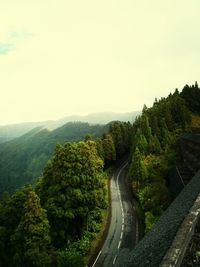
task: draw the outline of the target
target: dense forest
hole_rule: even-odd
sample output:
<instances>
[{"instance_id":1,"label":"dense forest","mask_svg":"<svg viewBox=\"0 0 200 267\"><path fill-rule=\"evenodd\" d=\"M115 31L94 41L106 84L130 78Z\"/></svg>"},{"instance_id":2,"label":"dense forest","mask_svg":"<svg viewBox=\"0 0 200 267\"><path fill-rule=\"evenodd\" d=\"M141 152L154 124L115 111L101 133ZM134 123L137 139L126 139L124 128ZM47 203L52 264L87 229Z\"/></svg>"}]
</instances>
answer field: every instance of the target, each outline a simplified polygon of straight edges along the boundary
<instances>
[{"instance_id":1,"label":"dense forest","mask_svg":"<svg viewBox=\"0 0 200 267\"><path fill-rule=\"evenodd\" d=\"M95 237L96 233L100 230L103 217L103 211L107 209L108 201L108 178L104 170L106 166L108 166L118 158L129 152L131 146L132 134L132 125L128 123L114 122L109 125L108 131L98 138L93 141L91 135L87 134L84 141L76 142L68 142L62 145L57 145L52 158L47 164L42 175L34 186L28 185L16 190L11 196L7 193L3 193L0 204L0 266L41 266L84 266L85 262L85 257L90 250L91 242Z\"/></svg>"},{"instance_id":2,"label":"dense forest","mask_svg":"<svg viewBox=\"0 0 200 267\"><path fill-rule=\"evenodd\" d=\"M155 222L169 205L171 200L171 196L169 190L166 185L166 179L168 172L176 163L179 159L179 151L177 145L177 139L181 132L186 131L187 128L191 126L191 112L188 108L185 100L181 96L177 90L175 90L174 94L170 94L167 98L163 98L158 101L156 99L152 108L148 108L144 106L142 115L134 122L134 129L132 153L132 158L129 171L129 179L134 192L136 195L144 211L146 231L150 230Z\"/></svg>"},{"instance_id":3,"label":"dense forest","mask_svg":"<svg viewBox=\"0 0 200 267\"><path fill-rule=\"evenodd\" d=\"M63 142L67 140L64 127L62 133L53 131L54 138L62 144L56 146L52 158L47 162L43 172L34 185L27 185L17 190L11 195L4 193L1 198L0 205L0 266L16 267L31 266L29 267L56 266L60 267L69 266L83 267L86 263L86 257L90 251L91 243L98 233L102 226L103 214L108 205L108 177L105 172L106 168L110 166L118 159L125 155L129 154L129 170L127 180L135 196L140 203L144 216L146 231L150 230L153 225L170 203L171 197L166 181L166 175L179 158L179 153L177 140L182 132L190 131L198 124L200 112L200 89L197 83L192 86L186 85L180 93L177 89L166 98L156 99L152 107L148 109L145 104L141 115L132 123L113 122L107 125L107 130L97 129L83 131L84 137L80 136L72 142ZM51 135L45 142L41 141L36 145L29 137L30 132L27 136L27 143L33 147L35 153L56 144L51 134L37 129L38 133L32 132L34 138L42 140L42 135L46 136ZM0 149L3 158L4 154L7 144ZM29 157L27 148L26 156ZM33 161L32 168L36 165ZM12 143L9 147L12 151Z\"/></svg>"},{"instance_id":4,"label":"dense forest","mask_svg":"<svg viewBox=\"0 0 200 267\"><path fill-rule=\"evenodd\" d=\"M0 144L0 195L5 191L12 192L25 184L34 182L37 177L41 175L44 167L47 162L51 157L53 153L55 147L58 143L62 144L68 141L80 141L84 139L85 135L90 134L95 138L99 137L105 132L107 132L109 126L97 125L91 125L87 123L76 122L76 123L71 122L64 125L52 131L47 130L40 127L35 128L24 135L8 142Z\"/></svg>"},{"instance_id":5,"label":"dense forest","mask_svg":"<svg viewBox=\"0 0 200 267\"><path fill-rule=\"evenodd\" d=\"M128 121L133 122L138 115L141 114L141 111L132 111L134 112L124 113L104 112L98 113L94 113L82 116L78 115L67 116L57 120L53 120L34 122L29 122L14 124L4 125L0 125L0 143L3 143L12 140L25 134L37 127L39 127L50 130L54 130L70 122L82 122L88 123L94 125L99 124L104 125L112 121Z\"/></svg>"}]
</instances>

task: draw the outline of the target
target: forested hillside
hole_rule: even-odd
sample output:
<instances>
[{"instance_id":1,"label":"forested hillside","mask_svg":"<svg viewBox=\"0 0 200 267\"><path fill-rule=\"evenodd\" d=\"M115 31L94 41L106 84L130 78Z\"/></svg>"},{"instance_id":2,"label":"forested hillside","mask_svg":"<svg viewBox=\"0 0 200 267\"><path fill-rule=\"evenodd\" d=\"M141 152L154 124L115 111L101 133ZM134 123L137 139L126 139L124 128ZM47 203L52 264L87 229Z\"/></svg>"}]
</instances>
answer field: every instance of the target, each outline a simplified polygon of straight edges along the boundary
<instances>
[{"instance_id":1,"label":"forested hillside","mask_svg":"<svg viewBox=\"0 0 200 267\"><path fill-rule=\"evenodd\" d=\"M198 120L200 113L198 103L200 103L200 89L197 83L192 86L186 86L180 94L177 89L167 97L156 100L151 108L144 106L142 115L138 117L134 123L112 122L105 127L86 124L68 124L61 128L51 132L37 128L20 138L4 144L0 148L0 166L6 173L6 169L12 169L13 173L9 177L7 184L11 181L17 181L15 174L19 169L23 175L24 180L19 180L24 184L27 178L35 179L35 169L38 165L42 170L41 162L47 162L47 157L53 150L57 142L62 143L56 146L53 156L49 161L34 186L27 185L17 190L11 195L4 193L0 201L0 265L4 267L23 267L27 266L34 267L48 267L58 266L83 267L88 263L86 259L91 247L92 240L96 238L97 234L102 227L103 215L108 205L108 178L104 170L122 156L129 154L129 166L128 181L143 210L146 232L150 230L155 222L171 202L171 198L166 179L168 171L173 167L180 158L177 140L182 132L191 131ZM6 165L8 159L12 162L18 162L18 166ZM196 102L195 107L193 107L191 98ZM64 142L67 140L80 141L81 142ZM29 168L24 172L24 166Z\"/></svg>"},{"instance_id":2,"label":"forested hillside","mask_svg":"<svg viewBox=\"0 0 200 267\"><path fill-rule=\"evenodd\" d=\"M37 127L42 127L43 125L43 123L39 122L38 123L30 122L29 123L25 123L17 124L10 125L0 126L0 143L3 143L14 139L23 135L28 132Z\"/></svg>"},{"instance_id":3,"label":"forested hillside","mask_svg":"<svg viewBox=\"0 0 200 267\"><path fill-rule=\"evenodd\" d=\"M54 149L57 143L61 143L61 144L67 141L79 141L84 139L87 134L91 134L95 138L100 137L103 133L107 131L108 126L96 125L90 125L87 123L68 123L63 126L52 131L46 129L36 128L32 130L26 134L18 138L6 143L0 144L0 194L5 191L12 192L16 189L27 183L33 182L36 178L42 174L42 171L45 165L52 155Z\"/></svg>"},{"instance_id":4,"label":"forested hillside","mask_svg":"<svg viewBox=\"0 0 200 267\"><path fill-rule=\"evenodd\" d=\"M0 128L0 143L3 143L12 140L21 136L27 133L37 127L39 127L50 130L54 130L70 122L85 122L87 123L96 125L97 124L101 124L103 125L115 120L120 121L129 122L127 121L134 122L135 119L137 115L141 114L141 111L132 111L134 112L124 113L105 112L99 113L94 113L83 116L77 115L67 116L63 118L57 120L53 120L34 122L30 122L15 124L5 125L1 125Z\"/></svg>"},{"instance_id":5,"label":"forested hillside","mask_svg":"<svg viewBox=\"0 0 200 267\"><path fill-rule=\"evenodd\" d=\"M108 125L108 130L99 138L92 142L90 134L85 137L85 141L77 142L68 142L63 145L57 145L52 158L47 164L42 175L34 188L29 185L17 190L13 195L3 194L0 203L0 266L7 267L23 267L28 266L33 267L82 267L86 265L86 255L89 253L92 241L101 228L103 217L103 213L107 209L108 201L108 178L103 169L114 161L129 152L131 146L132 134L132 125L129 123L114 122Z\"/></svg>"},{"instance_id":6,"label":"forested hillside","mask_svg":"<svg viewBox=\"0 0 200 267\"><path fill-rule=\"evenodd\" d=\"M200 90L197 83L191 87L186 84L181 93L176 89L174 93L165 98L161 98L158 102L157 98L152 107L148 108L144 106L142 114L135 122L133 126L134 130L133 145L132 149L129 173L129 180L133 190L139 201L144 212L146 231L150 230L155 222L161 215L170 203L171 197L166 180L169 170L179 162L180 158L178 146L178 138L182 132L189 131L194 127L192 117L198 118L200 111Z\"/></svg>"}]
</instances>

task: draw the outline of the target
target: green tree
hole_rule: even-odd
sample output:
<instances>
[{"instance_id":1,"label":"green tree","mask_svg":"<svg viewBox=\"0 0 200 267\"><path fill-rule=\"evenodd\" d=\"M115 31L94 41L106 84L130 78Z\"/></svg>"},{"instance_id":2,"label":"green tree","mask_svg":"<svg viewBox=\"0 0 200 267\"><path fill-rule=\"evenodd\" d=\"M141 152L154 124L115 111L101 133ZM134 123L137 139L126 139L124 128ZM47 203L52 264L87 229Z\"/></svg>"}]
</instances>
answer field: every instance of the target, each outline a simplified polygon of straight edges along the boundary
<instances>
[{"instance_id":1,"label":"green tree","mask_svg":"<svg viewBox=\"0 0 200 267\"><path fill-rule=\"evenodd\" d=\"M158 140L157 135L153 135L155 136L152 136L149 142L149 152L151 153L155 153L159 154L163 151L162 150L159 139Z\"/></svg>"},{"instance_id":2,"label":"green tree","mask_svg":"<svg viewBox=\"0 0 200 267\"><path fill-rule=\"evenodd\" d=\"M122 156L125 152L126 151L125 147L125 143L124 143L122 130L121 126L121 122L116 121L116 122L111 123L110 128L110 130L109 131L112 136L114 143L116 151L116 156L118 157Z\"/></svg>"},{"instance_id":3,"label":"green tree","mask_svg":"<svg viewBox=\"0 0 200 267\"><path fill-rule=\"evenodd\" d=\"M181 97L185 100L186 104L190 111L194 112L195 113L200 114L200 89L196 81L195 85L192 86L186 85L185 86L180 94Z\"/></svg>"},{"instance_id":4,"label":"green tree","mask_svg":"<svg viewBox=\"0 0 200 267\"><path fill-rule=\"evenodd\" d=\"M150 231L155 223L159 218L158 216L155 216L151 213L153 212L147 211L149 212L145 212L145 227L146 225L145 230L146 233Z\"/></svg>"},{"instance_id":5,"label":"green tree","mask_svg":"<svg viewBox=\"0 0 200 267\"><path fill-rule=\"evenodd\" d=\"M91 140L93 139L91 134L87 134L84 139L85 142L89 141L93 141Z\"/></svg>"},{"instance_id":6,"label":"green tree","mask_svg":"<svg viewBox=\"0 0 200 267\"><path fill-rule=\"evenodd\" d=\"M143 184L147 177L148 176L146 167L145 166L143 161L139 150L137 146L134 153L132 160L129 171L129 178L130 178L132 182L134 182L136 187L136 191L138 191L140 185L144 185Z\"/></svg>"},{"instance_id":7,"label":"green tree","mask_svg":"<svg viewBox=\"0 0 200 267\"><path fill-rule=\"evenodd\" d=\"M12 243L15 249L14 262L15 266L20 266L39 267L50 266L50 258L48 254L48 251L50 247L49 226L49 222L48 222L45 210L41 208L39 198L34 191L30 192L27 200L24 206L24 213L19 224L11 238Z\"/></svg>"},{"instance_id":8,"label":"green tree","mask_svg":"<svg viewBox=\"0 0 200 267\"><path fill-rule=\"evenodd\" d=\"M105 175L103 172L103 162L99 157L96 150L96 144L92 141L86 141L88 142L71 143L67 143L63 146L57 146L55 151L54 156L45 169L43 177L36 189L47 212L51 227L51 234L53 243L56 248L62 248L66 243L78 238L81 238L83 232L87 225L87 219L89 212L98 207L102 208L106 208L105 193Z\"/></svg>"},{"instance_id":9,"label":"green tree","mask_svg":"<svg viewBox=\"0 0 200 267\"><path fill-rule=\"evenodd\" d=\"M83 257L80 252L79 252L74 248L70 248L72 249L66 249L61 251L57 251L56 254L56 261L54 266L59 267L83 267L85 266L84 262Z\"/></svg>"},{"instance_id":10,"label":"green tree","mask_svg":"<svg viewBox=\"0 0 200 267\"><path fill-rule=\"evenodd\" d=\"M149 124L149 120L148 116L144 113L141 118L141 130L145 137L147 141L148 142L149 142L152 136L152 133L151 128Z\"/></svg>"},{"instance_id":11,"label":"green tree","mask_svg":"<svg viewBox=\"0 0 200 267\"><path fill-rule=\"evenodd\" d=\"M26 186L20 189L16 190L16 191L10 198L8 195L3 197L1 200L0 205L0 245L1 249L0 250L0 266L14 266L12 265L13 253L13 247L10 241L11 234L12 236L20 221L22 219L21 218L24 214L24 204L27 200L29 194L32 189L33 188L29 185Z\"/></svg>"},{"instance_id":12,"label":"green tree","mask_svg":"<svg viewBox=\"0 0 200 267\"><path fill-rule=\"evenodd\" d=\"M108 134L105 134L102 140L103 156L103 158L106 164L107 164L116 160L116 153L115 146L113 140L112 135Z\"/></svg>"},{"instance_id":13,"label":"green tree","mask_svg":"<svg viewBox=\"0 0 200 267\"><path fill-rule=\"evenodd\" d=\"M134 137L134 148L136 148L137 147L142 154L146 154L148 149L148 143L146 139L146 138L142 132L140 128L138 128L136 133Z\"/></svg>"},{"instance_id":14,"label":"green tree","mask_svg":"<svg viewBox=\"0 0 200 267\"><path fill-rule=\"evenodd\" d=\"M102 139L98 138L97 137L95 144L96 142L96 148L98 156L103 160L104 160L104 154L103 143Z\"/></svg>"}]
</instances>

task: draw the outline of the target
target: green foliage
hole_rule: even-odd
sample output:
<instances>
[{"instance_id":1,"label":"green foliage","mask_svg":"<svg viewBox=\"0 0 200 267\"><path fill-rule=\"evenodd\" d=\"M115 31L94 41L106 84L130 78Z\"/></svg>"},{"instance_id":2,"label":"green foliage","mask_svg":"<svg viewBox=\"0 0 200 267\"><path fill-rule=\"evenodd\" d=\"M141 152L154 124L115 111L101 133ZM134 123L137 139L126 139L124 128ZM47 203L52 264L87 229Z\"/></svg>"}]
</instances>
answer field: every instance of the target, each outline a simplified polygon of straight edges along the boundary
<instances>
[{"instance_id":1,"label":"green foliage","mask_svg":"<svg viewBox=\"0 0 200 267\"><path fill-rule=\"evenodd\" d=\"M153 135L153 137L152 135L149 141L149 151L150 153L161 154L162 152L162 150L160 142L158 138L157 139L157 135Z\"/></svg>"},{"instance_id":2,"label":"green foliage","mask_svg":"<svg viewBox=\"0 0 200 267\"><path fill-rule=\"evenodd\" d=\"M0 203L0 265L9 267L22 266L84 266L84 258L90 249L92 239L101 228L102 220L102 210L107 207L107 177L103 170L104 164L108 165L112 162L116 160L116 149L118 152L118 156L122 155L130 149L132 132L132 127L130 123L113 122L109 125L110 130L100 138L95 141L91 141L91 136L82 133L85 137L84 142L74 143L67 143L64 145L57 145L52 159L48 161L51 152L57 140L65 141L66 137L66 126L51 132L45 130L35 132L33 131L18 139L13 141L12 146L8 143L0 147L0 153L7 156L5 160L2 156L2 163L8 161L11 154L15 152L13 161L22 165L15 165L14 170L11 165L12 178L16 179L23 165L25 177L35 177L47 160L47 165L42 176L38 179L35 190L40 197L42 206L38 197L31 186L27 186L15 192L11 197L7 194L3 194ZM76 140L76 134L72 131L77 127L82 126L82 124L69 124L72 129L71 133ZM27 178L18 179L24 183ZM82 130L78 129L79 137ZM11 179L11 186L15 186L18 184L13 185ZM120 136L117 136L119 130ZM93 129L99 128L95 126ZM8 154L4 153L8 150Z\"/></svg>"},{"instance_id":3,"label":"green foliage","mask_svg":"<svg viewBox=\"0 0 200 267\"><path fill-rule=\"evenodd\" d=\"M71 143L67 143L63 146L57 146L52 160L47 166L44 172L43 178L38 187L38 191L49 218L51 226L51 233L54 246L59 247L63 247L67 240L72 240L76 237L81 237L84 229L86 229L87 221L87 217L90 212L98 207L101 208L105 208L107 204L105 200L105 176L103 173L103 161L98 157L95 144L92 140L87 142ZM57 227L59 224L59 232Z\"/></svg>"},{"instance_id":4,"label":"green foliage","mask_svg":"<svg viewBox=\"0 0 200 267\"><path fill-rule=\"evenodd\" d=\"M109 131L93 142L90 134L86 135L82 127L87 128L87 133L91 133L87 127L92 128L94 137L106 129L102 127L85 124L73 124L67 125L51 132L45 130L29 133L22 137L0 147L0 153L2 157L0 161L0 171L4 164L9 174L11 187L16 187L17 183L13 184L11 179L18 179L19 173L23 170L19 183L23 183L29 178L33 179L39 174L38 170L42 169L46 161L47 164L42 176L38 180L35 187L36 195L31 186L27 186L15 192L11 197L7 194L2 195L0 203L0 265L9 267L18 266L61 266L84 266L84 258L90 249L92 239L102 227L102 211L107 208L107 176L103 171L104 165L108 165L130 149L132 136L132 127L130 123L114 122L109 125ZM48 160L57 140L62 142L68 138L79 139L81 135L85 136L84 142L74 143L66 143L62 145L57 145L52 159ZM10 167L5 164L13 154L14 168ZM71 138L66 127L70 127ZM99 133L94 134L95 130Z\"/></svg>"},{"instance_id":5,"label":"green foliage","mask_svg":"<svg viewBox=\"0 0 200 267\"><path fill-rule=\"evenodd\" d=\"M138 148L136 146L135 153L134 151L132 162L129 170L129 174L128 174L130 179L136 183L136 185L135 190L138 191L140 185L142 185L145 181L147 177L147 170L142 159L141 154Z\"/></svg>"},{"instance_id":6,"label":"green foliage","mask_svg":"<svg viewBox=\"0 0 200 267\"><path fill-rule=\"evenodd\" d=\"M154 216L151 212L145 212L145 227L146 225L145 231L146 233L151 230L154 224L158 219L159 218L158 216Z\"/></svg>"},{"instance_id":7,"label":"green foliage","mask_svg":"<svg viewBox=\"0 0 200 267\"><path fill-rule=\"evenodd\" d=\"M78 122L74 123L70 122L63 126L52 131L49 131L45 129L37 128L22 136L6 143L0 144L0 196L4 191L15 192L13 191L27 183L35 183L35 179L42 174L43 169L53 153L55 147L58 143L62 144L68 141L79 141L85 139L84 141L91 140L91 135L95 141L98 137L100 138L106 131L111 136L104 142L105 150L105 154L102 147L103 137L101 141L97 142L97 147L99 155L103 160L105 155L106 166L116 158L116 151L118 151L118 156L128 152L131 144L132 126L130 123L118 122L111 123L105 126L99 125L90 125L87 123L82 123Z\"/></svg>"},{"instance_id":8,"label":"green foliage","mask_svg":"<svg viewBox=\"0 0 200 267\"><path fill-rule=\"evenodd\" d=\"M13 192L13 191L27 183L34 183L36 178L42 174L43 169L48 161L51 157L53 153L55 146L59 143L64 143L67 141L78 141L83 140L85 136L91 134L94 138L100 137L103 133L107 131L107 127L99 125L90 125L87 123L80 123L68 123L65 125L52 131L49 131L45 129L35 129L28 133L18 138L13 140L6 143L0 144L0 195L5 191Z\"/></svg>"},{"instance_id":9,"label":"green foliage","mask_svg":"<svg viewBox=\"0 0 200 267\"><path fill-rule=\"evenodd\" d=\"M129 171L129 176L132 183L132 187L137 194L142 207L145 213L146 219L146 229L149 230L156 219L161 215L163 211L170 203L170 196L165 183L165 177L168 170L172 164L175 164L176 154L176 144L177 136L189 126L191 122L191 115L184 100L179 93L177 89L174 94L170 94L167 98L163 98L158 101L156 100L152 108L148 108L144 106L142 115L136 120L133 126L134 135L133 140L132 160Z\"/></svg>"},{"instance_id":10,"label":"green foliage","mask_svg":"<svg viewBox=\"0 0 200 267\"><path fill-rule=\"evenodd\" d=\"M180 96L184 99L186 103L188 108L194 113L200 114L200 89L196 81L195 85L190 86L188 85L185 86L180 94Z\"/></svg>"},{"instance_id":11,"label":"green foliage","mask_svg":"<svg viewBox=\"0 0 200 267\"><path fill-rule=\"evenodd\" d=\"M86 266L84 264L83 256L75 249L77 248L73 248L71 249L66 249L61 251L57 251L54 256L54 261L55 261L53 266L62 267L82 267Z\"/></svg>"},{"instance_id":12,"label":"green foliage","mask_svg":"<svg viewBox=\"0 0 200 267\"><path fill-rule=\"evenodd\" d=\"M140 128L138 128L134 137L134 149L136 149L136 146L142 154L146 154L148 150L148 143L146 138L142 132Z\"/></svg>"},{"instance_id":13,"label":"green foliage","mask_svg":"<svg viewBox=\"0 0 200 267\"><path fill-rule=\"evenodd\" d=\"M24 204L27 200L29 194L32 189L32 187L27 185L21 189L18 189L11 197L7 194L4 194L1 200L0 205L0 245L2 248L0 260L1 265L4 266L9 266L11 261L13 257L13 249L10 241L10 237L14 232L18 225L21 219L21 218L24 214Z\"/></svg>"},{"instance_id":14,"label":"green foliage","mask_svg":"<svg viewBox=\"0 0 200 267\"><path fill-rule=\"evenodd\" d=\"M120 122L113 122L110 126L110 132L111 134L115 145L117 157L119 155L123 155L125 151L124 150L123 137L122 133L121 124Z\"/></svg>"},{"instance_id":15,"label":"green foliage","mask_svg":"<svg viewBox=\"0 0 200 267\"><path fill-rule=\"evenodd\" d=\"M37 267L50 266L50 259L48 254L48 250L50 245L49 228L49 223L47 219L45 210L41 208L39 199L35 192L30 192L24 206L24 214L21 218L20 222L14 233L11 237L12 244L15 249L14 258L14 262L15 266L24 266Z\"/></svg>"},{"instance_id":16,"label":"green foliage","mask_svg":"<svg viewBox=\"0 0 200 267\"><path fill-rule=\"evenodd\" d=\"M0 260L1 266L44 266L44 262L48 267L49 257L48 255L44 253L45 247L45 243L49 243L49 237L48 230L49 232L48 222L46 218L45 212L40 206L38 197L32 190L32 186L26 186L26 187L19 189L10 197L2 198L0 204L0 251Z\"/></svg>"},{"instance_id":17,"label":"green foliage","mask_svg":"<svg viewBox=\"0 0 200 267\"><path fill-rule=\"evenodd\" d=\"M96 209L90 212L89 212L87 220L87 230L90 232L96 233L100 231L102 220L102 213L101 209L97 208Z\"/></svg>"},{"instance_id":18,"label":"green foliage","mask_svg":"<svg viewBox=\"0 0 200 267\"><path fill-rule=\"evenodd\" d=\"M196 100L192 110L191 98L199 99L199 89L197 84L189 88L185 88L181 94L176 90L174 94L155 102L151 109L144 106L142 115L135 121L134 125L116 121L111 123L105 128L101 126L78 123L70 123L51 132L44 130L34 130L20 138L0 145L0 194L6 189L13 191L16 187L34 179L42 173L43 166L47 163L44 173L38 180L34 192L30 185L16 191L11 197L7 194L2 195L0 202L0 265L8 267L23 266L37 267L41 266L58 267L71 266L84 267L84 258L90 249L91 241L100 229L102 222L102 210L107 208L107 175L102 171L105 167L131 150L129 176L133 188L137 195L145 214L146 231L150 230L170 201L169 193L165 183L165 176L170 166L174 163L176 156L176 137L191 124L191 111L200 112L199 105ZM66 143L56 147L53 158L49 160L54 148L57 143L63 143L67 141L77 141L85 139L78 143ZM91 133L94 138L97 141L92 141Z\"/></svg>"},{"instance_id":19,"label":"green foliage","mask_svg":"<svg viewBox=\"0 0 200 267\"><path fill-rule=\"evenodd\" d=\"M114 121L116 122L112 122L110 125L109 133L111 134L113 139L116 152L116 156L119 157L123 156L125 153L129 152L131 143L132 135L132 127L130 123L128 122L129 123Z\"/></svg>"},{"instance_id":20,"label":"green foliage","mask_svg":"<svg viewBox=\"0 0 200 267\"><path fill-rule=\"evenodd\" d=\"M105 163L106 164L112 162L116 160L116 151L112 136L113 135L107 134L105 134L102 139L103 158Z\"/></svg>"},{"instance_id":21,"label":"green foliage","mask_svg":"<svg viewBox=\"0 0 200 267\"><path fill-rule=\"evenodd\" d=\"M96 143L96 148L98 156L103 160L104 160L104 152L102 139L98 138L97 139L95 143ZM105 136L104 134L103 136Z\"/></svg>"}]
</instances>

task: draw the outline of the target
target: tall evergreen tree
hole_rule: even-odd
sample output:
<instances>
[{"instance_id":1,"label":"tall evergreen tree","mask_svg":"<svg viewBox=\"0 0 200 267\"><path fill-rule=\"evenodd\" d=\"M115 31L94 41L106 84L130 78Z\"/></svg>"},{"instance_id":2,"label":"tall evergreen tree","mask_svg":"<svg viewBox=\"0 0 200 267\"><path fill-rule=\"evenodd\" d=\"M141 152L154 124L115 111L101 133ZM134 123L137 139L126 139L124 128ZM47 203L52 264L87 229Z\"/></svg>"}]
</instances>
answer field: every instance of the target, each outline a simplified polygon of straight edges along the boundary
<instances>
[{"instance_id":1,"label":"tall evergreen tree","mask_svg":"<svg viewBox=\"0 0 200 267\"><path fill-rule=\"evenodd\" d=\"M103 156L103 158L106 164L109 163L114 162L112 161L116 160L116 153L115 146L113 140L112 135L108 134L105 134L103 139L102 140Z\"/></svg>"},{"instance_id":2,"label":"tall evergreen tree","mask_svg":"<svg viewBox=\"0 0 200 267\"><path fill-rule=\"evenodd\" d=\"M110 124L110 129L109 131L112 136L114 143L116 151L116 153L117 157L118 157L122 156L125 152L125 147L124 143L122 130L121 127L121 122L114 122Z\"/></svg>"},{"instance_id":3,"label":"tall evergreen tree","mask_svg":"<svg viewBox=\"0 0 200 267\"><path fill-rule=\"evenodd\" d=\"M143 185L144 182L147 177L147 170L142 160L142 157L140 152L138 148L137 146L134 153L132 160L129 171L129 177L136 185L136 191L138 190L140 185Z\"/></svg>"},{"instance_id":4,"label":"tall evergreen tree","mask_svg":"<svg viewBox=\"0 0 200 267\"><path fill-rule=\"evenodd\" d=\"M96 150L96 144L92 141L86 141L88 142L71 143L67 143L63 146L60 145L56 148L53 159L49 163L46 168L42 179L38 185L37 190L41 198L41 200L47 212L51 227L51 234L53 243L56 248L62 248L68 242L81 237L83 232L86 228L87 222L87 217L90 211L91 211L98 207L103 208L106 206L105 197L105 176L103 173L103 162L99 157Z\"/></svg>"},{"instance_id":5,"label":"tall evergreen tree","mask_svg":"<svg viewBox=\"0 0 200 267\"><path fill-rule=\"evenodd\" d=\"M50 266L50 258L48 254L48 251L50 247L49 226L49 222L48 222L45 210L41 208L40 203L39 197L37 196L35 192L30 192L27 200L24 206L24 212L25 210L24 216L22 216L21 220L13 235L11 237L12 243L15 249L14 260L15 266L18 267L26 266L29 267L39 267Z\"/></svg>"},{"instance_id":6,"label":"tall evergreen tree","mask_svg":"<svg viewBox=\"0 0 200 267\"><path fill-rule=\"evenodd\" d=\"M147 115L146 114L143 114L142 118L141 116L141 130L145 137L147 141L148 142L149 142L152 136L152 133L151 128L149 124L149 119Z\"/></svg>"},{"instance_id":7,"label":"tall evergreen tree","mask_svg":"<svg viewBox=\"0 0 200 267\"><path fill-rule=\"evenodd\" d=\"M138 128L136 133L134 137L134 150L137 147L142 154L146 154L147 152L148 147L148 143L146 139L146 138L142 132L140 128Z\"/></svg>"},{"instance_id":8,"label":"tall evergreen tree","mask_svg":"<svg viewBox=\"0 0 200 267\"><path fill-rule=\"evenodd\" d=\"M149 144L149 152L151 153L155 153L160 154L162 152L162 148L161 147L160 142L156 135L155 135L151 137Z\"/></svg>"},{"instance_id":9,"label":"tall evergreen tree","mask_svg":"<svg viewBox=\"0 0 200 267\"><path fill-rule=\"evenodd\" d=\"M187 106L190 110L191 111L195 113L200 114L200 89L197 82L196 81L195 86L193 86L185 85L185 86L180 94L180 95L185 101Z\"/></svg>"},{"instance_id":10,"label":"tall evergreen tree","mask_svg":"<svg viewBox=\"0 0 200 267\"><path fill-rule=\"evenodd\" d=\"M7 196L7 197L2 199L0 205L0 247L1 245L0 253L1 257L0 258L0 266L13 266L12 260L13 258L13 247L10 241L10 237L14 234L15 230L19 224L21 219L24 214L24 203L27 201L29 193L32 191L32 187L29 185L17 190L16 191L11 197Z\"/></svg>"}]
</instances>

